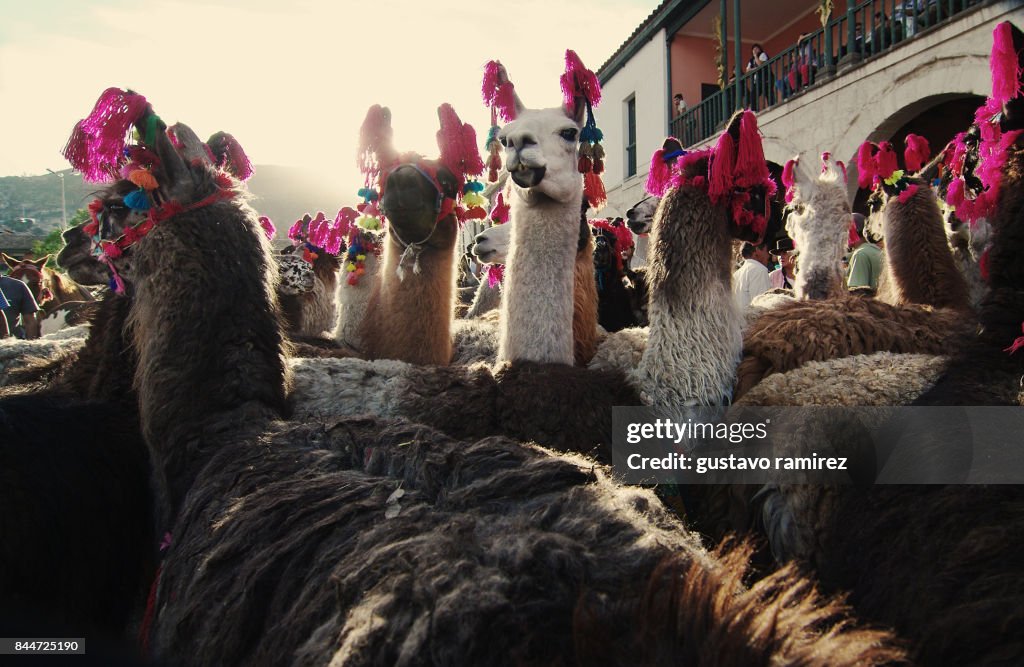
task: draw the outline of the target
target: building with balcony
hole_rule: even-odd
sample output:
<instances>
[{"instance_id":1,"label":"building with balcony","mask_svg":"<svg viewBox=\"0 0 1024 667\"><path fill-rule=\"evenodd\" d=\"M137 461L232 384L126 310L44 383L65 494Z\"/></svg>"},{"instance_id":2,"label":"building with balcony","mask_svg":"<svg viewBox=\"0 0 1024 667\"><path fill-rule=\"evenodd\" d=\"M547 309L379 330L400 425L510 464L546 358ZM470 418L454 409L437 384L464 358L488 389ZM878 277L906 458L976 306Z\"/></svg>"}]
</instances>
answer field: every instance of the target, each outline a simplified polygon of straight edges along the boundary
<instances>
[{"instance_id":1,"label":"building with balcony","mask_svg":"<svg viewBox=\"0 0 1024 667\"><path fill-rule=\"evenodd\" d=\"M971 122L975 110L990 92L989 54L993 27L1005 19L1024 27L1024 4L1019 0L877 0L828 3L803 0L664 0L598 70L604 93L595 117L603 131L606 156L605 183L610 201L601 215L621 215L643 196L649 159L667 135L677 136L686 147L697 148L712 143L731 114L739 107L757 110L767 160L776 168L798 153L816 157L827 150L848 166L854 209L861 209L863 194L856 191L855 151L864 140L893 141L900 147L910 131L926 137L936 152ZM748 70L754 44L759 44L767 57ZM687 106L681 113L673 103L673 95L681 92ZM644 255L643 242L638 243L638 259ZM824 5L833 5L823 18Z\"/></svg>"}]
</instances>

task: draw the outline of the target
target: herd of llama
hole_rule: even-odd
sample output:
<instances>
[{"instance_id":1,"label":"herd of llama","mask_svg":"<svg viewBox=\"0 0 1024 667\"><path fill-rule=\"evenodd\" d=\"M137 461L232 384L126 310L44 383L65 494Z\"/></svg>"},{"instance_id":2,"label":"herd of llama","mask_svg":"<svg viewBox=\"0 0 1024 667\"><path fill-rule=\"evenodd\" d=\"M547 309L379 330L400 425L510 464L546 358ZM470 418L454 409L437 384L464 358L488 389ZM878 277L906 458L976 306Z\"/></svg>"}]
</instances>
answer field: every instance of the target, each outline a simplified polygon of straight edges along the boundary
<instances>
[{"instance_id":1,"label":"herd of llama","mask_svg":"<svg viewBox=\"0 0 1024 667\"><path fill-rule=\"evenodd\" d=\"M1024 136L1024 33L1005 22L993 34L993 93L970 127L931 161L909 149L903 171L889 143L862 145L856 162L861 185L873 189L871 223L884 238L885 272L877 294L846 290L842 272L851 219L845 172L829 157L798 156L773 180L753 112L737 111L711 147L688 151L671 138L652 157L647 197L617 221L586 218L603 200L603 150L592 110L602 101L598 78L569 50L558 107L526 107L501 63L486 65L482 90L494 122L481 158L476 132L447 103L437 109L439 154L433 159L394 148L391 110L374 105L360 129L361 202L334 217L307 215L288 231L293 244L283 256L272 251L273 226L252 207L244 182L253 171L237 140L221 131L204 141L186 124L167 125L146 96L110 87L71 133L64 155L86 178L104 184L89 208L91 221L66 233L59 265L81 284L107 286L77 336L0 346L0 636L84 636L93 656L150 665L983 665L1024 663L1024 486L727 484L655 489L622 484L613 467L612 406L795 406L1024 406ZM738 310L731 289L735 245L763 239L774 198L787 200L786 232L800 253L795 287ZM484 217L496 224L478 240L477 255L491 263L467 312L457 318L459 224ZM647 266L639 272L629 266L630 231L649 235ZM813 432L828 445L844 441L838 426L823 423Z\"/></svg>"}]
</instances>

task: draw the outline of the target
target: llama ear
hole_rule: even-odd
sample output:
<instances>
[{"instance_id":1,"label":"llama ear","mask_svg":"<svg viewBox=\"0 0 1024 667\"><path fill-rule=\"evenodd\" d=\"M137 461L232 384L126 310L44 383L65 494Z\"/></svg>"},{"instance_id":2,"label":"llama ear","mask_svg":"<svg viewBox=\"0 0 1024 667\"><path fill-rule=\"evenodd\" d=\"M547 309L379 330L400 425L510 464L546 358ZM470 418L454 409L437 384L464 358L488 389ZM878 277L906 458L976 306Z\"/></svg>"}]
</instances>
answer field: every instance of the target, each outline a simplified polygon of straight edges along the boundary
<instances>
[{"instance_id":1,"label":"llama ear","mask_svg":"<svg viewBox=\"0 0 1024 667\"><path fill-rule=\"evenodd\" d=\"M213 161L209 149L189 126L179 122L168 128L167 135L178 152L187 163L193 163L197 161L212 165Z\"/></svg>"},{"instance_id":2,"label":"llama ear","mask_svg":"<svg viewBox=\"0 0 1024 667\"><path fill-rule=\"evenodd\" d=\"M497 61L497 80L499 85L509 84L508 88L511 92L512 103L516 116L520 115L526 108L519 97L511 83L504 65Z\"/></svg>"},{"instance_id":3,"label":"llama ear","mask_svg":"<svg viewBox=\"0 0 1024 667\"><path fill-rule=\"evenodd\" d=\"M183 199L191 185L190 172L188 166L174 146L167 132L167 125L149 109L136 124L137 129L143 138L143 142L153 150L159 159L159 164L154 168L161 191L168 199Z\"/></svg>"},{"instance_id":4,"label":"llama ear","mask_svg":"<svg viewBox=\"0 0 1024 667\"><path fill-rule=\"evenodd\" d=\"M50 259L51 255L46 255L38 259L32 260L27 261L38 269L41 270L47 262Z\"/></svg>"},{"instance_id":5,"label":"llama ear","mask_svg":"<svg viewBox=\"0 0 1024 667\"><path fill-rule=\"evenodd\" d=\"M18 260L4 252L2 255L3 260L9 269L13 269L20 263Z\"/></svg>"}]
</instances>

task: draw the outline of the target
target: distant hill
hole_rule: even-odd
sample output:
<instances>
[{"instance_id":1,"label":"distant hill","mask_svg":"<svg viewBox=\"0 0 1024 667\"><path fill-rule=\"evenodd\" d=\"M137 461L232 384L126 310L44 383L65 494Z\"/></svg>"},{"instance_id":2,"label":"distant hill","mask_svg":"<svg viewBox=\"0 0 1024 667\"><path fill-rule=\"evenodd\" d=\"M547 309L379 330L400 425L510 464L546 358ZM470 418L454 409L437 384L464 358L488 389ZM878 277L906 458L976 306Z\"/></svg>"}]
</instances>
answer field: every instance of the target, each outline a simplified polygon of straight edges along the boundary
<instances>
[{"instance_id":1,"label":"distant hill","mask_svg":"<svg viewBox=\"0 0 1024 667\"><path fill-rule=\"evenodd\" d=\"M252 204L261 215L266 215L273 220L278 230L278 242L283 238L291 224L306 212L314 213L321 209L332 218L339 208L354 199L356 186L347 187L325 183L323 177L300 168L269 165L257 166L248 186L253 196ZM61 224L61 184L58 176L48 173L43 175L0 177L0 233L5 228L23 235L42 237ZM95 192L103 186L83 182L80 175L64 169L65 180L67 213L69 220L78 209L85 208ZM23 222L23 218L33 219L31 223Z\"/></svg>"}]
</instances>

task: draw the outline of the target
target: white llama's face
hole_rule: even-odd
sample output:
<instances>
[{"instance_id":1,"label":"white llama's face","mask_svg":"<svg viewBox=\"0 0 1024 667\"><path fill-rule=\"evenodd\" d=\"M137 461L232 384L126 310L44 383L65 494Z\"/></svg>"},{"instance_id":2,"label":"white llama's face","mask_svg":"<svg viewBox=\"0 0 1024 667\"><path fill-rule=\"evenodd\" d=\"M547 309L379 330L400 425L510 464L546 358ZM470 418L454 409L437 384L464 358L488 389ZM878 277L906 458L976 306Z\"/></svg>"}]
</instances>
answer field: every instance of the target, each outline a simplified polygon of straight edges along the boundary
<instances>
[{"instance_id":1,"label":"white llama's face","mask_svg":"<svg viewBox=\"0 0 1024 667\"><path fill-rule=\"evenodd\" d=\"M505 264L510 243L511 223L496 225L482 232L475 237L474 255L482 262L493 264Z\"/></svg>"},{"instance_id":2,"label":"white llama's face","mask_svg":"<svg viewBox=\"0 0 1024 667\"><path fill-rule=\"evenodd\" d=\"M579 200L582 195L583 179L578 170L577 150L580 127L577 121L567 116L562 108L537 110L523 110L516 119L505 126L498 135L499 140L505 148L505 164L515 185L513 189L516 195L534 204L538 197L546 197L561 203L569 203Z\"/></svg>"},{"instance_id":3,"label":"white llama's face","mask_svg":"<svg viewBox=\"0 0 1024 667\"><path fill-rule=\"evenodd\" d=\"M851 214L840 172L829 159L823 162L821 174L815 175L799 161L794 169L795 190L793 199L790 205L791 212L786 221L786 231L795 242L798 251L804 255L827 256L831 257L834 253L832 246L837 244L836 239L845 237Z\"/></svg>"}]
</instances>

